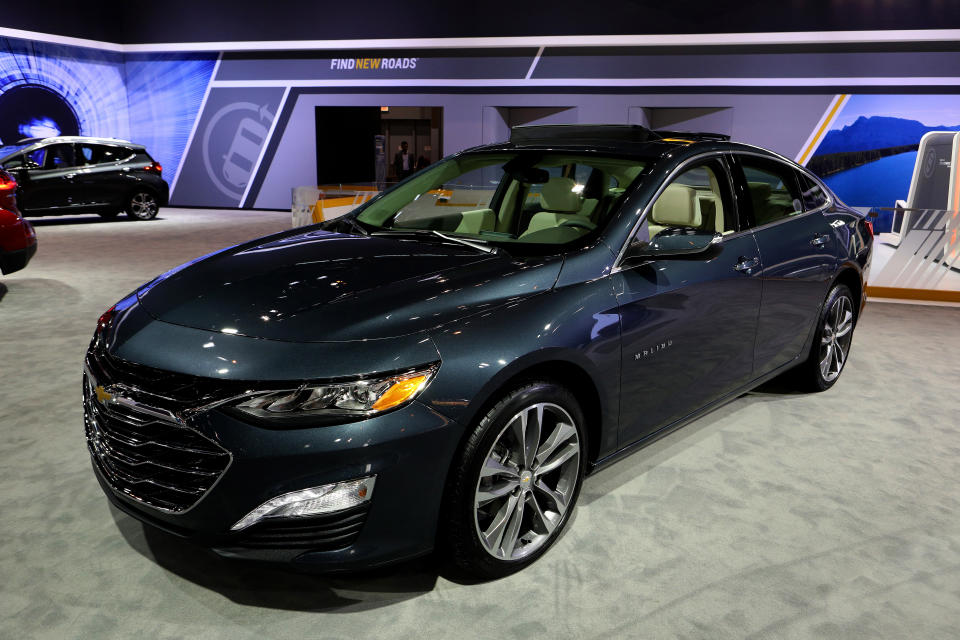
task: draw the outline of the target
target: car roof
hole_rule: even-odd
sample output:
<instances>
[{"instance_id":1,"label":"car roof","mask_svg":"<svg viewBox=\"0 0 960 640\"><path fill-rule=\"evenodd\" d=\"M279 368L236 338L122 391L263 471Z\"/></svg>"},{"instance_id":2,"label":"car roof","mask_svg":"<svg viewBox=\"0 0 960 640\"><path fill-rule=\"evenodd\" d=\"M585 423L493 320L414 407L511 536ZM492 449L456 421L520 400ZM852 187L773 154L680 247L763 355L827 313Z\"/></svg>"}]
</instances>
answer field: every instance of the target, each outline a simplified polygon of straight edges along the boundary
<instances>
[{"instance_id":1,"label":"car roof","mask_svg":"<svg viewBox=\"0 0 960 640\"><path fill-rule=\"evenodd\" d=\"M84 136L57 136L55 137L22 139L6 147L16 149L0 157L1 163L18 154L31 152L48 145L58 143L78 143L120 145L136 150L145 150L145 146L125 140Z\"/></svg>"},{"instance_id":2,"label":"car roof","mask_svg":"<svg viewBox=\"0 0 960 640\"><path fill-rule=\"evenodd\" d=\"M141 148L144 146L126 140L84 136L54 136L56 137L38 138L30 138L21 140L16 144L22 144L33 143L37 145L43 144L64 143L80 143L103 144L119 144L121 145Z\"/></svg>"},{"instance_id":3,"label":"car roof","mask_svg":"<svg viewBox=\"0 0 960 640\"><path fill-rule=\"evenodd\" d=\"M476 147L468 151L500 151L526 149L548 151L561 151L587 153L609 153L647 159L659 158L670 153L678 159L694 154L709 151L736 151L756 153L792 162L769 150L742 143L729 141L729 135L715 133L654 130L638 125L577 124L573 125L530 125L512 127L509 141Z\"/></svg>"}]
</instances>

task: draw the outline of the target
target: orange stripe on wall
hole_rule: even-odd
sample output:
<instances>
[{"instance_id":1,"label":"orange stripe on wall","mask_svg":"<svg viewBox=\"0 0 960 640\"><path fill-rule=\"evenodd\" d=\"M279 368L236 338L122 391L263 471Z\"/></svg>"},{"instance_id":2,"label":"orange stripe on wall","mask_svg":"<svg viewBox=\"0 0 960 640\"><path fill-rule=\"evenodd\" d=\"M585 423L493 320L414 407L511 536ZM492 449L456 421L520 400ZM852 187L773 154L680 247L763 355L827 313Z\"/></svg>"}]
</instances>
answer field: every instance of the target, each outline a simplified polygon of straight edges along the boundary
<instances>
[{"instance_id":1,"label":"orange stripe on wall","mask_svg":"<svg viewBox=\"0 0 960 640\"><path fill-rule=\"evenodd\" d=\"M866 291L868 297L897 299L954 302L960 303L960 291L954 291L889 287L867 286Z\"/></svg>"},{"instance_id":2,"label":"orange stripe on wall","mask_svg":"<svg viewBox=\"0 0 960 640\"><path fill-rule=\"evenodd\" d=\"M849 96L846 94L841 94L837 99L835 103L829 112L826 118L808 147L804 152L800 159L799 164L804 165L813 151L818 145L826 130L832 123L837 113Z\"/></svg>"}]
</instances>

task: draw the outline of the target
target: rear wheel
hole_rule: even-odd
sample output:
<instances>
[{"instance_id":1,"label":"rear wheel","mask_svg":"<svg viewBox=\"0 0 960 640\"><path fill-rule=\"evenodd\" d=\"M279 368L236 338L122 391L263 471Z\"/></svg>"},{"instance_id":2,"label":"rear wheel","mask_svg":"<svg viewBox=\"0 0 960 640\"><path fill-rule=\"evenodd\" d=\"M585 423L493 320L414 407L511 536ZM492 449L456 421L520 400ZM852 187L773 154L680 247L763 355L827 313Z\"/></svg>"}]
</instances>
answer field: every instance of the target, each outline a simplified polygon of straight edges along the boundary
<instances>
[{"instance_id":1,"label":"rear wheel","mask_svg":"<svg viewBox=\"0 0 960 640\"><path fill-rule=\"evenodd\" d=\"M447 541L456 564L463 570L482 578L500 578L526 567L546 552L566 525L578 496L586 464L586 443L583 428L583 414L573 394L558 385L546 381L527 384L510 392L485 415L469 438L454 471L448 497Z\"/></svg>"},{"instance_id":2,"label":"rear wheel","mask_svg":"<svg viewBox=\"0 0 960 640\"><path fill-rule=\"evenodd\" d=\"M852 295L850 290L846 285L838 284L831 289L820 316L817 329L807 362L798 371L802 385L815 391L823 391L833 386L842 372L848 358L857 317Z\"/></svg>"},{"instance_id":3,"label":"rear wheel","mask_svg":"<svg viewBox=\"0 0 960 640\"><path fill-rule=\"evenodd\" d=\"M154 194L148 191L138 191L130 196L126 208L127 215L133 219L140 220L149 220L155 218L159 210L159 206L156 198Z\"/></svg>"}]
</instances>

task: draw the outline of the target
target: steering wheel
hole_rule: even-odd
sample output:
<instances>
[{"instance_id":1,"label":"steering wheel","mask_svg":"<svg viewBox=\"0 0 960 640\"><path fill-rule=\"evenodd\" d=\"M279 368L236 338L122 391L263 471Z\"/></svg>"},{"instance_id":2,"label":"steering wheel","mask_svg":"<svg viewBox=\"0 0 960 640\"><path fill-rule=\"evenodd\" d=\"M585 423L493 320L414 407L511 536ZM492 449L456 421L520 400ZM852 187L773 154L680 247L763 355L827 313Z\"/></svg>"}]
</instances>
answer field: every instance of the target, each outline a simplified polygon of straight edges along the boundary
<instances>
[{"instance_id":1,"label":"steering wheel","mask_svg":"<svg viewBox=\"0 0 960 640\"><path fill-rule=\"evenodd\" d=\"M590 231L594 230L597 226L592 223L588 222L574 219L569 219L561 222L558 226L562 227L565 226L581 228Z\"/></svg>"}]
</instances>

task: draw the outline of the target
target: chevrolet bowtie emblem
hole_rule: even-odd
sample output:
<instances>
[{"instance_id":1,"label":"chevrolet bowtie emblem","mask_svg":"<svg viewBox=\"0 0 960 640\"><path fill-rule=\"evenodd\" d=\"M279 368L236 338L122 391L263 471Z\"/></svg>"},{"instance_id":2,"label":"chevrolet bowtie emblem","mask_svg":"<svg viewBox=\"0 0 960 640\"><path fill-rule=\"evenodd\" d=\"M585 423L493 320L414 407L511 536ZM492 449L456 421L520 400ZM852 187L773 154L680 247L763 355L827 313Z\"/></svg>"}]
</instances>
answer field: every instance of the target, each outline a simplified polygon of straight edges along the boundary
<instances>
[{"instance_id":1,"label":"chevrolet bowtie emblem","mask_svg":"<svg viewBox=\"0 0 960 640\"><path fill-rule=\"evenodd\" d=\"M112 394L107 391L102 385L95 386L95 392L98 400L101 404L105 404L113 398Z\"/></svg>"}]
</instances>

